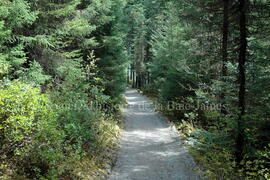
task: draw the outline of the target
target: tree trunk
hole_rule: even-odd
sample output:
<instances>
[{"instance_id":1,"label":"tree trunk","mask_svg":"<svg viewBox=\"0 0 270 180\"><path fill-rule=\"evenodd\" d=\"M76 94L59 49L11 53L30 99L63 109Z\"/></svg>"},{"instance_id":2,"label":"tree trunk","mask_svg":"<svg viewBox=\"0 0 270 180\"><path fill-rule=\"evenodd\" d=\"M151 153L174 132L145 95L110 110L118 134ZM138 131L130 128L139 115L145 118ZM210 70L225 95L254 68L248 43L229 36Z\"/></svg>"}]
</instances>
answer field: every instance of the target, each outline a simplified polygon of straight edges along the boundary
<instances>
[{"instance_id":1,"label":"tree trunk","mask_svg":"<svg viewBox=\"0 0 270 180\"><path fill-rule=\"evenodd\" d=\"M142 85L142 73L140 73L142 72L138 73L137 80L137 88L140 89L141 89Z\"/></svg>"},{"instance_id":2,"label":"tree trunk","mask_svg":"<svg viewBox=\"0 0 270 180\"><path fill-rule=\"evenodd\" d=\"M131 68L128 68L127 71L127 84L129 84L131 77L131 73L130 75L131 71Z\"/></svg>"},{"instance_id":3,"label":"tree trunk","mask_svg":"<svg viewBox=\"0 0 270 180\"><path fill-rule=\"evenodd\" d=\"M221 77L223 84L224 82L223 87L225 87L224 86L226 82L227 70L227 66L226 66L228 59L228 43L229 25L229 0L223 0L223 27L222 32L223 36L222 49L222 73ZM225 101L225 95L224 88L223 89L222 87L222 91L220 96L221 104L221 112L222 114L226 114Z\"/></svg>"},{"instance_id":4,"label":"tree trunk","mask_svg":"<svg viewBox=\"0 0 270 180\"><path fill-rule=\"evenodd\" d=\"M238 103L240 113L239 114L237 125L238 131L236 142L236 150L237 148L236 155L236 159L238 164L241 164L240 163L243 158L244 140L244 128L243 117L245 114L245 104L246 86L245 88L246 81L245 66L247 50L247 27L246 18L247 6L248 0L239 0L239 6L240 16L239 20L240 32L240 42L239 63L238 69L239 71L239 105Z\"/></svg>"},{"instance_id":5,"label":"tree trunk","mask_svg":"<svg viewBox=\"0 0 270 180\"><path fill-rule=\"evenodd\" d=\"M135 88L135 80L136 76L135 78L135 72L133 67L132 72L132 87Z\"/></svg>"}]
</instances>

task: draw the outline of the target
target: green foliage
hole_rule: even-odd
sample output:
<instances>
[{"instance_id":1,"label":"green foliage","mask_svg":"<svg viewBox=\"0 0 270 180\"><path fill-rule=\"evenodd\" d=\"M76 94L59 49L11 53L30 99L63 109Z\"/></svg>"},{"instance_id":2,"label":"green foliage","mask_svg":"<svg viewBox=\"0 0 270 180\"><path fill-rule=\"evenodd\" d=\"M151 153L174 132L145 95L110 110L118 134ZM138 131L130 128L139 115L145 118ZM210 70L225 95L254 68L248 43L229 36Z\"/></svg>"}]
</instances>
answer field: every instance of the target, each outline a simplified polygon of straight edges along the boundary
<instances>
[{"instance_id":1,"label":"green foliage","mask_svg":"<svg viewBox=\"0 0 270 180\"><path fill-rule=\"evenodd\" d=\"M26 61L26 53L24 50L24 45L17 40L20 34L16 33L18 29L32 24L36 19L36 14L30 11L30 6L26 1L22 0L14 1L5 0L0 3L0 44L1 48L0 49L0 78L7 75L14 75L13 73L19 69Z\"/></svg>"},{"instance_id":2,"label":"green foliage","mask_svg":"<svg viewBox=\"0 0 270 180\"><path fill-rule=\"evenodd\" d=\"M62 174L68 173L71 176L77 177L76 172L77 171L75 163L83 157L87 157L96 153L96 155L105 156L104 154L97 152L110 148L114 148L115 144L111 144L117 140L118 128L117 123L113 121L112 117L105 116L102 112L93 107L89 107L86 94L71 91L71 93L63 92L52 97L56 102L52 103L47 94L41 94L39 89L29 85L16 81L3 83L0 93L0 117L1 121L0 126L1 137L0 142L0 151L3 162L0 169L6 176L7 170L15 172L10 176L25 175L31 178L39 178L43 177L54 178ZM88 160L96 166L101 166L97 163L102 163L102 160Z\"/></svg>"},{"instance_id":3,"label":"green foliage","mask_svg":"<svg viewBox=\"0 0 270 180\"><path fill-rule=\"evenodd\" d=\"M115 19L111 23L111 27L108 27L109 31L108 35L103 38L103 42L104 46L98 53L102 53L101 59L97 62L97 66L102 70L99 73L101 77L105 80L105 94L111 96L113 100L121 99L121 95L124 91L126 86L126 69L128 64L127 61L127 54L124 45L124 40L126 36L121 26L121 22L123 14L123 9L122 11L124 5L122 1L116 1L112 7L112 11L115 15Z\"/></svg>"},{"instance_id":4,"label":"green foliage","mask_svg":"<svg viewBox=\"0 0 270 180\"><path fill-rule=\"evenodd\" d=\"M19 78L21 81L32 84L39 85L44 85L49 79L50 81L50 76L45 74L44 74L43 70L41 66L38 62L35 61L31 63L29 68L22 68L18 73L18 75L22 78Z\"/></svg>"},{"instance_id":5,"label":"green foliage","mask_svg":"<svg viewBox=\"0 0 270 180\"><path fill-rule=\"evenodd\" d=\"M47 1L43 0L32 1L24 0L1 0L0 5L0 80L3 84L0 88L0 131L1 179L23 179L27 178L34 179L56 179L60 177L71 177L75 179L94 177L93 171L104 168L102 163L110 157L106 153L115 147L115 142L119 130L115 120L117 111L113 106L123 102L121 95L125 88L125 70L127 62L124 44L125 30L121 28L121 18L124 1L109 1L96 0L92 1L76 0ZM92 166L86 169L82 168L79 162L84 160Z\"/></svg>"},{"instance_id":6,"label":"green foliage","mask_svg":"<svg viewBox=\"0 0 270 180\"><path fill-rule=\"evenodd\" d=\"M251 155L246 155L243 162L241 163L244 165L245 169L243 169L243 173L246 173L247 175L247 179L261 179L263 178L268 180L269 179L270 179L269 163L270 159L270 151L269 149L270 145L264 149L265 150L257 150L250 158L249 156Z\"/></svg>"},{"instance_id":7,"label":"green foliage","mask_svg":"<svg viewBox=\"0 0 270 180\"><path fill-rule=\"evenodd\" d=\"M0 88L0 138L1 168L5 170L3 178L14 177L7 172L38 179L46 178L50 179L63 178L85 179L89 177L80 172L76 167L82 159L99 169L107 156L105 152L112 148L118 132L117 126L114 120L118 109L114 107L122 102L122 95L126 86L127 65L132 64L132 70L136 70L137 85L133 85L140 88L148 81L146 75L150 74L149 84L143 87L148 94L155 95L160 103L166 106L169 101L179 107L166 112L189 138L193 138L198 159L209 171L210 177L228 179L232 176L254 179L259 178L269 179L269 147L269 119L269 78L269 46L268 33L269 25L267 18L270 5L268 1L250 1L248 15L248 61L246 65L246 115L242 117L243 123L244 158L241 171L236 173L234 158L236 136L239 130L237 123L239 114L237 84L238 64L234 61L238 58L239 40L237 1L229 1L229 35L227 43L228 62L222 62L223 32L223 1L171 1L157 0L153 1L99 0L64 0L58 1L36 0L0 0L0 80L2 84ZM221 104L226 108L226 112L216 109L208 109L206 105ZM222 66L226 68L226 73L222 72ZM99 155L95 160L94 155Z\"/></svg>"},{"instance_id":8,"label":"green foliage","mask_svg":"<svg viewBox=\"0 0 270 180\"><path fill-rule=\"evenodd\" d=\"M201 173L206 175L209 179L214 179L212 180L219 179L241 179L241 177L236 170L236 163L235 163L233 154L229 151L218 146L210 145L212 146L202 147L197 146L197 147L191 150L191 153L197 162L203 166L206 170L205 172L201 172Z\"/></svg>"},{"instance_id":9,"label":"green foliage","mask_svg":"<svg viewBox=\"0 0 270 180\"><path fill-rule=\"evenodd\" d=\"M21 170L29 173L29 174L37 176L39 171L44 171L47 173L56 168L57 164L63 157L61 150L61 145L63 137L63 132L57 129L57 125L55 120L56 114L51 110L48 95L40 94L40 89L34 88L30 85L23 84L17 81L5 83L0 92L0 116L1 122L0 126L1 136L1 157L3 157L5 161L12 160L10 162L15 165L22 165Z\"/></svg>"},{"instance_id":10,"label":"green foliage","mask_svg":"<svg viewBox=\"0 0 270 180\"><path fill-rule=\"evenodd\" d=\"M160 103L169 108L163 111L192 142L194 141L194 157L210 172L206 173L213 179L269 179L269 166L265 148L269 143L269 82L269 60L269 45L268 34L269 22L261 17L268 17L269 3L265 1L246 1L248 5L247 18L247 39L248 43L245 70L246 79L245 88L245 116L240 115L239 100L240 102L239 89L240 74L238 69L239 65L235 60L239 58L239 17L240 11L238 11L239 2L235 1L167 1L131 2L128 10L134 18L134 23L127 21L131 26L128 39L134 40L134 44L128 44L131 50L136 51L136 40L140 39L138 29L148 41L142 42L143 50L147 53L140 65L145 73L150 73L150 83L143 88L146 93L157 98ZM236 153L239 149L238 134L242 134L243 150L241 155ZM228 37L226 37L226 22L225 7L228 2ZM235 157L245 156L243 162L235 164ZM136 64L139 58L135 56L132 64ZM136 68L136 73L140 75L140 70ZM137 26L142 24L147 26ZM133 6L135 11L131 10Z\"/></svg>"},{"instance_id":11,"label":"green foliage","mask_svg":"<svg viewBox=\"0 0 270 180\"><path fill-rule=\"evenodd\" d=\"M24 26L31 25L36 19L36 13L32 12L31 12L29 3L27 1L23 0L16 0L18 1L13 1L9 2L9 8L8 6L9 11L7 21L10 22L9 25L11 27L20 28Z\"/></svg>"}]
</instances>

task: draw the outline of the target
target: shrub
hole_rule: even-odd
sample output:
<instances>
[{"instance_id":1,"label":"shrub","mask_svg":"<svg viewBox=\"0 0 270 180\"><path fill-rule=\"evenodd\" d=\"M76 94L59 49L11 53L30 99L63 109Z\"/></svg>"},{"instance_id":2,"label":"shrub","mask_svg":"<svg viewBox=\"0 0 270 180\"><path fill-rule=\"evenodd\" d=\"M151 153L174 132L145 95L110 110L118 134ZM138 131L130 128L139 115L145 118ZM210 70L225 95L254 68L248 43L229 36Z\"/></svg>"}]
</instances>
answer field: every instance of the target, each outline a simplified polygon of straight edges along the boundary
<instances>
[{"instance_id":1,"label":"shrub","mask_svg":"<svg viewBox=\"0 0 270 180\"><path fill-rule=\"evenodd\" d=\"M52 173L56 166L62 158L61 145L63 137L63 133L55 127L55 114L50 107L51 104L49 100L48 95L40 93L40 89L34 88L30 85L24 84L17 81L5 83L4 84L0 91L0 131L1 135L0 144L0 151L4 161L11 162L12 165L17 165L21 167L21 171L23 171L31 177Z\"/></svg>"},{"instance_id":2,"label":"shrub","mask_svg":"<svg viewBox=\"0 0 270 180\"><path fill-rule=\"evenodd\" d=\"M203 173L209 177L207 178L215 180L218 179L240 179L239 176L238 172L236 170L236 163L235 163L233 154L229 151L223 148L219 147L215 145L209 145L205 146L198 146L194 147L191 149L191 153L195 159L203 168L207 170Z\"/></svg>"},{"instance_id":3,"label":"shrub","mask_svg":"<svg viewBox=\"0 0 270 180\"><path fill-rule=\"evenodd\" d=\"M263 150L253 150L256 151L252 154L246 154L243 161L242 160L242 165L244 165L244 169L242 170L246 175L248 180L255 179L264 179L269 180L270 178L270 164L269 166L270 158L270 144Z\"/></svg>"}]
</instances>

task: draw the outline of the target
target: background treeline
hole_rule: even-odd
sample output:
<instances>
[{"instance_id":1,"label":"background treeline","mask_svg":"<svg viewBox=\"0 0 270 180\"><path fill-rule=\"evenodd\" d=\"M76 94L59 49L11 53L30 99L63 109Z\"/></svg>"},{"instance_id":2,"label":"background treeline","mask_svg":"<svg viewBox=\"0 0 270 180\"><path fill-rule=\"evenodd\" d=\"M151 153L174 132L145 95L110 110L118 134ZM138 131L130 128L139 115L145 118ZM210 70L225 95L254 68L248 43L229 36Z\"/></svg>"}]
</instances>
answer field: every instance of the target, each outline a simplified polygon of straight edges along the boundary
<instances>
[{"instance_id":1,"label":"background treeline","mask_svg":"<svg viewBox=\"0 0 270 180\"><path fill-rule=\"evenodd\" d=\"M122 0L0 0L0 7L0 179L58 179L87 179L93 176L92 172L102 167L108 157L109 151L114 145L118 132L117 122L115 120L118 110L111 107L122 102L121 96L126 84L127 53L124 45L125 31L123 27L123 7L126 3ZM106 108L91 107L91 104L98 104Z\"/></svg>"},{"instance_id":2,"label":"background treeline","mask_svg":"<svg viewBox=\"0 0 270 180\"><path fill-rule=\"evenodd\" d=\"M270 179L270 107L269 103L270 93L270 53L270 38L269 34L270 24L270 2L263 0L181 0L177 1L171 0L155 0L153 1L129 1L125 11L129 17L126 22L129 26L127 41L128 52L133 61L128 78L133 87L141 88L144 92L156 97L158 101L166 106L169 101L173 101L181 107L196 107L194 108L180 108L166 112L178 126L179 130L183 131L194 144L192 153L200 164L207 169L207 174L213 179ZM212 105L220 105L221 108L196 108L198 103L205 107Z\"/></svg>"}]
</instances>

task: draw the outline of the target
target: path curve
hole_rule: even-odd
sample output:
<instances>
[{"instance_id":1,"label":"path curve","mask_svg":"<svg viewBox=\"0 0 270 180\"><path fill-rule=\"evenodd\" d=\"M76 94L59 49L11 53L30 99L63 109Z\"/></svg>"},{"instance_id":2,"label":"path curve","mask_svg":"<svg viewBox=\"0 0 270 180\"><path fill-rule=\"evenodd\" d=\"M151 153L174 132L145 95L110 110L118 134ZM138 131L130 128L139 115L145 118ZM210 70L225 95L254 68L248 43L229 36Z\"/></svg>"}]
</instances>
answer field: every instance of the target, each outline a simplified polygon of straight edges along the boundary
<instances>
[{"instance_id":1,"label":"path curve","mask_svg":"<svg viewBox=\"0 0 270 180\"><path fill-rule=\"evenodd\" d=\"M125 94L128 104L124 109L123 112L125 123L124 131L122 137L116 165L113 169L111 175L109 176L109 180L196 180L200 177L193 171L196 166L180 139L178 134L174 127L169 124L160 114L154 111L154 105L146 98L133 89L128 89Z\"/></svg>"}]
</instances>

